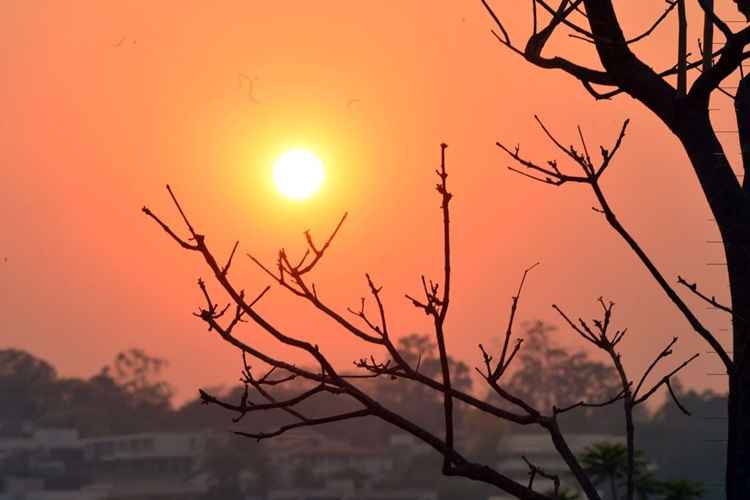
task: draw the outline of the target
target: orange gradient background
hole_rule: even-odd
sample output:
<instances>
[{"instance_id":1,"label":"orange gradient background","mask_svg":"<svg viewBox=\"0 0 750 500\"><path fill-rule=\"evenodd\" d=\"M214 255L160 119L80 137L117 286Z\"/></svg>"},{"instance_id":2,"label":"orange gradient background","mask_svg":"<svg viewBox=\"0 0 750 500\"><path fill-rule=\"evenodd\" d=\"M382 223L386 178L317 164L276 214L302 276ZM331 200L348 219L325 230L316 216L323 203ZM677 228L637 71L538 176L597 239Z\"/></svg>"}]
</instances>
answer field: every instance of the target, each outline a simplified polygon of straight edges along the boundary
<instances>
[{"instance_id":1,"label":"orange gradient background","mask_svg":"<svg viewBox=\"0 0 750 500\"><path fill-rule=\"evenodd\" d=\"M0 296L3 308L2 346L23 348L52 362L63 375L89 376L109 362L117 351L136 346L172 362L167 374L182 400L193 396L197 387L233 383L239 378L240 356L191 315L203 303L195 281L208 272L197 255L183 251L139 211L144 203L182 232L183 228L163 186L170 182L196 227L221 259L241 240L231 277L251 295L270 282L244 255L246 251L271 264L282 245L294 256L304 249L303 230L310 229L321 242L346 210L350 216L314 278L319 294L341 313L366 293L365 271L381 284L394 333L429 332L430 324L402 295L421 291L419 273L441 279L440 203L434 188L440 141L448 143L449 189L453 192L454 296L448 323L448 345L453 354L474 366L481 362L476 344L498 342L522 270L538 260L543 264L531 273L520 305L519 320L545 319L561 325L550 304L587 318L600 313L595 299L602 295L616 302L615 325L631 332L621 346L634 377L673 336L681 336L670 366L694 353L707 351L622 241L592 209L593 196L582 186L549 187L511 173L496 140L522 145L521 151L540 161L560 157L543 138L531 117L537 112L566 142L577 142L575 126L580 123L592 148L612 143L624 118L633 120L622 150L606 176L604 186L619 216L670 279L681 273L721 300L728 296L724 269L706 263L724 261L719 245L705 243L718 237L701 191L677 142L658 121L627 96L597 104L574 80L559 72L538 70L499 45L489 32L493 25L478 1L409 1L372 3L330 0L323 2L181 2L9 1L0 3L0 222ZM313 340L343 367L371 351L282 289L274 288L259 307L269 320L291 333ZM290 203L274 191L270 174L273 160L291 146L314 150L327 169L321 193L302 203ZM673 65L674 18L638 49L656 68ZM620 1L624 25L634 35L664 8L663 2ZM712 354L704 354L683 373L688 384L724 390L724 379L706 375L720 369ZM495 2L519 44L530 28L526 2ZM594 61L589 45L559 35L550 48L587 62ZM707 325L728 342L727 318L690 299ZM717 128L734 128L729 100L715 97ZM247 325L240 335L257 346L275 349L264 333ZM566 346L583 346L572 333L562 327L555 336Z\"/></svg>"}]
</instances>

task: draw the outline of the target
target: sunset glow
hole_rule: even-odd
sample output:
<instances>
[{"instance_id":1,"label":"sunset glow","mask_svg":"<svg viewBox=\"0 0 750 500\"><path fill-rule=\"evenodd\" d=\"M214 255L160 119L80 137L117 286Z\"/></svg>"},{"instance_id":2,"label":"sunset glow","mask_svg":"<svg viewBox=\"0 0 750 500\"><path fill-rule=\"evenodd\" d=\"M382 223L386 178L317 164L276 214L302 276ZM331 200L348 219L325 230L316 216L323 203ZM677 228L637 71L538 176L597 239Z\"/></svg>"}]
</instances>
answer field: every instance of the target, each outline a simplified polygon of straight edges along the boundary
<instances>
[{"instance_id":1,"label":"sunset glow","mask_svg":"<svg viewBox=\"0 0 750 500\"><path fill-rule=\"evenodd\" d=\"M679 141L651 112L623 95L601 103L562 71L541 71L502 45L490 32L496 26L480 2L226 2L104 2L2 2L2 105L0 217L0 293L4 309L2 343L47 359L62 377L93 377L118 351L135 346L171 361L165 376L175 385L177 405L195 397L196 388L236 382L241 368L235 350L216 340L190 312L205 303L194 280L209 277L201 259L183 255L139 210L147 204L184 237L190 236L163 185L169 182L186 213L224 263L239 240L230 278L253 299L271 280L243 255L250 253L272 268L281 247L297 262L308 248L302 232L309 229L316 245L322 246L345 211L350 214L310 281L350 322L347 306L359 311L361 295L368 296L367 313L377 318L364 273L381 285L393 336L430 332L433 324L402 295L421 293L421 277L440 279L443 238L434 170L439 167L441 142L445 141L454 212L451 227L455 275L448 341L452 357L473 366L482 359L476 345L494 346L507 325L507 305L525 268L540 260L544 265L530 273L519 307L517 322L543 320L559 326L559 336L571 350L586 345L568 333L551 303L588 319L599 312L599 295L617 302L619 326L639 333L620 345L634 375L646 371L658 333L665 344L684 327L667 297L597 211L585 186L550 186L515 174L498 141L541 163L557 158L562 169L569 157L550 144L534 119L535 112L565 144L580 149L579 124L593 156L600 144L609 147L625 117L632 121L626 140L603 182L621 221L640 241L670 281L680 273L716 299L729 301L725 267L705 264L725 262L714 224L701 190ZM276 286L258 305L274 324L303 336L347 366L372 350ZM676 63L676 7L650 40L636 44L654 68L669 68ZM665 10L665 2L616 1L628 37L640 34ZM560 28L543 53L592 64L597 56L593 44L565 36ZM512 38L519 44L534 26L528 2L496 2ZM287 153L307 150L320 172L313 183L274 173ZM721 371L715 359L687 368L681 378L686 387L725 391L727 377L705 375ZM737 121L731 101L719 101L711 115L714 123L728 130ZM702 340L681 332L679 356L705 351ZM276 341L242 323L236 333L275 349ZM705 310L707 328L730 328L731 317ZM733 160L741 159L736 133L719 134ZM698 2L686 2L692 28L703 18ZM702 27L687 32L693 54ZM214 282L209 290L223 308L224 298ZM487 384L477 376L473 389L484 396ZM741 18L730 0L722 8ZM300 367L311 360L299 353Z\"/></svg>"},{"instance_id":2,"label":"sunset glow","mask_svg":"<svg viewBox=\"0 0 750 500\"><path fill-rule=\"evenodd\" d=\"M322 162L310 151L298 149L286 152L276 161L273 171L273 180L279 192L288 198L295 200L307 199L320 190L324 177Z\"/></svg>"}]
</instances>

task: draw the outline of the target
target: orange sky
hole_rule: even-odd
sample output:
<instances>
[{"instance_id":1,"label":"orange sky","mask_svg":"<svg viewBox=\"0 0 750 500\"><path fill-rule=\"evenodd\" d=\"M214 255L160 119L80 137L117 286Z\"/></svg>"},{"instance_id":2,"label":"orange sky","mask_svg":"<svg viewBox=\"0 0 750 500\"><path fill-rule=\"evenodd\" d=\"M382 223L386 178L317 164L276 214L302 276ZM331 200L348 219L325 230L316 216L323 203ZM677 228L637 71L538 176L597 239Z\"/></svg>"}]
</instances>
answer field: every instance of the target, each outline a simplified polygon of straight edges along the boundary
<instances>
[{"instance_id":1,"label":"orange sky","mask_svg":"<svg viewBox=\"0 0 750 500\"><path fill-rule=\"evenodd\" d=\"M540 160L555 156L536 129L531 115L538 113L569 143L579 122L593 144L612 142L624 117L633 119L624 147L604 181L614 208L669 278L682 273L722 299L728 295L723 270L705 263L724 260L718 247L704 242L717 236L698 185L676 141L629 97L598 104L568 76L534 69L496 44L479 1L408 1L372 3L330 0L322 2L97 2L3 2L0 7L0 110L0 252L0 294L4 307L2 345L26 349L52 362L65 375L91 375L121 350L135 345L172 361L168 373L184 400L198 387L234 382L239 374L239 354L213 336L191 314L201 302L195 280L207 273L198 257L182 251L139 211L145 203L169 221L178 222L163 186L170 182L197 226L220 256L226 254L237 237L243 250L271 262L278 247L303 249L302 231L309 228L321 239L345 210L350 217L315 278L320 294L342 312L366 292L365 270L382 284L394 332L429 332L425 316L403 300L403 292L419 293L419 273L439 278L441 232L434 173L442 140L448 143L449 188L454 192L454 301L448 324L448 348L472 365L480 363L476 345L499 337L522 269L539 260L542 264L530 276L519 314L521 320L545 319L560 323L550 306L554 301L576 316L598 314L596 300L601 294L617 302L616 323L632 332L622 346L634 378L674 334L682 337L670 366L694 353L707 351L602 217L591 210L593 196L582 187L551 188L510 173L495 140L517 143ZM260 308L279 325L316 342L344 365L372 351L276 288ZM270 190L270 162L290 146L311 148L323 158L329 175L322 194L304 203L290 203ZM702 355L683 376L698 387L724 388L722 378L705 376L719 367L711 355ZM672 22L643 48L658 66L671 64ZM528 28L527 3L496 2L519 40ZM250 290L261 290L269 281L243 257L235 263L235 281ZM621 2L633 32L648 24L639 9L657 14L664 6L642 0ZM695 303L709 327L726 328L728 319ZM729 101L717 98L719 128L732 128ZM579 53L581 44L558 36L558 48ZM565 328L557 334L564 344L581 345ZM263 333L248 328L243 335L264 346Z\"/></svg>"}]
</instances>

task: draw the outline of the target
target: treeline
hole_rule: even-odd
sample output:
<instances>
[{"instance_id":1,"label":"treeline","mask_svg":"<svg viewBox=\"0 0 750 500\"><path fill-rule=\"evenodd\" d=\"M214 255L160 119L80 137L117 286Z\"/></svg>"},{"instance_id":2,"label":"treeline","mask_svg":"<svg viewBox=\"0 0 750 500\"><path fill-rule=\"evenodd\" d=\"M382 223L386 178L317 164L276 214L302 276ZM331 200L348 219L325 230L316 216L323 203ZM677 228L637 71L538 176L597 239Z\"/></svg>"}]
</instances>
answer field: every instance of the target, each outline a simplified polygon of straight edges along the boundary
<instances>
[{"instance_id":1,"label":"treeline","mask_svg":"<svg viewBox=\"0 0 750 500\"><path fill-rule=\"evenodd\" d=\"M204 405L198 397L178 407L173 404L173 389L163 377L165 361L136 348L118 354L109 365L88 379L60 377L51 364L23 350L0 349L0 435L16 435L30 424L34 427L75 428L84 436L160 431L250 429L254 432L272 430L285 423L288 415L282 412L252 412L235 425L228 412L214 405ZM687 417L669 399L651 413L637 413L636 435L637 445L655 466L659 479L697 479L705 482L709 499L714 484L719 493L723 463L725 397L710 391L699 392L685 389L677 383L672 385L680 401L694 415ZM514 362L515 371L506 375L505 388L540 409L566 406L579 401L603 401L618 392L619 379L613 367L589 358L587 352L567 350L554 340L554 327L539 322L526 325L523 348ZM386 406L439 432L442 420L441 395L418 384L386 378L363 379L360 383ZM531 428L514 428L459 404L457 411L457 435L470 454L489 464L497 460L497 445L503 433L539 431ZM561 416L561 425L566 432L623 434L622 409L619 402L605 408L581 408ZM379 419L349 421L316 428L323 434L364 446L375 446L397 431ZM435 345L430 337L413 334L399 340L399 348L406 360L419 366L423 374L440 379L440 367ZM346 409L349 402L326 393L301 403L296 409L310 417L329 415ZM469 365L451 358L452 383L459 389L481 395L499 404L486 388L474 383ZM277 399L291 398L305 387L293 380L272 388ZM233 387L213 395L240 402L244 387ZM425 481L435 480L431 462L425 470ZM258 403L263 399L250 392L249 400ZM419 471L411 470L411 478L419 477Z\"/></svg>"}]
</instances>

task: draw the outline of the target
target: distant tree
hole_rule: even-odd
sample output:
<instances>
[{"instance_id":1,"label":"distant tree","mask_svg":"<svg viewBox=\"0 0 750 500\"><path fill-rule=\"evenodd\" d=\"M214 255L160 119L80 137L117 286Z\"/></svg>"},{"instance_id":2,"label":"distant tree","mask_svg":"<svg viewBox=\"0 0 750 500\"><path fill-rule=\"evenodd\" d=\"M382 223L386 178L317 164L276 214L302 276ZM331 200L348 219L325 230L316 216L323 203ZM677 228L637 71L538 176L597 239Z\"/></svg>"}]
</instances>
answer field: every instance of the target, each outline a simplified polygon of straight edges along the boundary
<instances>
[{"instance_id":1,"label":"distant tree","mask_svg":"<svg viewBox=\"0 0 750 500\"><path fill-rule=\"evenodd\" d=\"M597 485L603 485L607 488L609 500L617 500L625 496L628 473L628 450L626 446L620 443L600 442L586 448L579 459L587 472ZM647 500L662 491L663 482L657 480L649 469L649 464L641 450L636 450L635 457L634 486L636 496L642 500Z\"/></svg>"},{"instance_id":2,"label":"distant tree","mask_svg":"<svg viewBox=\"0 0 750 500\"><path fill-rule=\"evenodd\" d=\"M166 424L172 419L170 400L172 392L170 386L160 378L161 361L150 358L142 350L134 349L117 355L112 366L105 367L90 379L66 378L57 379L51 384L46 398L34 393L33 397L44 403L44 411L36 421L37 425L45 427L69 427L77 429L85 436L141 432L175 428Z\"/></svg>"},{"instance_id":3,"label":"distant tree","mask_svg":"<svg viewBox=\"0 0 750 500\"><path fill-rule=\"evenodd\" d=\"M685 415L671 401L667 401L655 408L651 416L640 423L639 432L643 449L651 460L658 465L659 478L677 480L684 478L706 482L715 482L724 473L725 459L720 445L723 438L722 429L726 412L726 396L707 390L701 392L685 389L676 377L671 384L675 393L684 406L690 410L694 416ZM724 493L716 488L705 493L705 498L725 498ZM686 440L686 436L694 436L695 439Z\"/></svg>"},{"instance_id":4,"label":"distant tree","mask_svg":"<svg viewBox=\"0 0 750 500\"><path fill-rule=\"evenodd\" d=\"M644 467L642 470L636 471L636 475L634 483L635 495L639 500L647 500L652 499L662 491L663 485L663 481L657 479L654 473L650 470L650 467Z\"/></svg>"},{"instance_id":5,"label":"distant tree","mask_svg":"<svg viewBox=\"0 0 750 500\"><path fill-rule=\"evenodd\" d=\"M555 495L554 490L547 490L546 495L555 499L556 500L580 500L580 494L572 490L568 489L562 489Z\"/></svg>"},{"instance_id":6,"label":"distant tree","mask_svg":"<svg viewBox=\"0 0 750 500\"><path fill-rule=\"evenodd\" d=\"M441 414L442 408L442 398L433 389L412 381L398 377L377 377L373 382L371 389L373 394L387 407L411 420L419 422L433 432L437 432L442 424ZM412 334L397 339L397 349L407 363L413 366L419 366L420 373L429 378L440 377L441 367L437 344L427 335ZM448 356L447 362L452 381L457 390L469 392L472 386L470 371L467 365ZM385 433L397 432L397 429L382 422L377 428L376 440ZM456 411L457 427L461 426L461 420L466 412ZM362 387L368 387L367 383Z\"/></svg>"},{"instance_id":7,"label":"distant tree","mask_svg":"<svg viewBox=\"0 0 750 500\"><path fill-rule=\"evenodd\" d=\"M463 410L463 425L458 428L457 435L465 445L467 455L480 463L496 463L499 457L498 447L500 442L507 433L515 431L517 427L510 430L506 422L500 421L496 418L484 412L479 411L472 407L461 406L457 407Z\"/></svg>"},{"instance_id":8,"label":"distant tree","mask_svg":"<svg viewBox=\"0 0 750 500\"><path fill-rule=\"evenodd\" d=\"M625 478L627 466L627 450L623 445L603 442L595 444L585 450L581 457L581 463L596 485L603 484L608 485L609 491L609 500L616 500L619 498L618 491L618 484Z\"/></svg>"},{"instance_id":9,"label":"distant tree","mask_svg":"<svg viewBox=\"0 0 750 500\"><path fill-rule=\"evenodd\" d=\"M75 428L85 436L112 434L121 431L132 432L132 426L139 416L132 412L124 393L109 379L110 384L103 385L101 379L96 376L89 380L74 378L68 378L60 379L55 385L54 397L48 399L45 415L36 422L41 427L60 427ZM126 419L116 417L126 413L130 417Z\"/></svg>"},{"instance_id":10,"label":"distant tree","mask_svg":"<svg viewBox=\"0 0 750 500\"><path fill-rule=\"evenodd\" d=\"M51 383L57 376L55 369L49 363L30 354L24 351L13 349L0 350L0 380L9 386L16 381L30 385Z\"/></svg>"},{"instance_id":11,"label":"distant tree","mask_svg":"<svg viewBox=\"0 0 750 500\"><path fill-rule=\"evenodd\" d=\"M104 369L106 374L111 374L116 383L130 395L134 404L158 407L168 407L174 392L171 386L161 378L163 369L167 366L167 360L147 355L142 349L133 348L118 354L112 366Z\"/></svg>"},{"instance_id":12,"label":"distant tree","mask_svg":"<svg viewBox=\"0 0 750 500\"><path fill-rule=\"evenodd\" d=\"M698 500L703 496L705 489L701 483L689 480L673 480L662 482L659 489L661 495L659 500Z\"/></svg>"},{"instance_id":13,"label":"distant tree","mask_svg":"<svg viewBox=\"0 0 750 500\"><path fill-rule=\"evenodd\" d=\"M538 408L566 407L581 401L603 400L615 396L621 389L619 377L614 367L589 359L589 354L582 349L571 353L549 337L558 328L540 321L525 325L524 348L518 355L518 368L511 374L507 387L508 391Z\"/></svg>"},{"instance_id":14,"label":"distant tree","mask_svg":"<svg viewBox=\"0 0 750 500\"><path fill-rule=\"evenodd\" d=\"M675 377L671 384L673 392L677 395L678 399L691 409L695 414L710 416L714 418L720 417L725 408L727 396L717 393L710 389L706 389L701 392L691 389L686 389L680 379ZM684 413L679 408L671 404L662 404L656 410L650 419L652 424L665 429L671 426L681 430L695 429L702 424Z\"/></svg>"},{"instance_id":15,"label":"distant tree","mask_svg":"<svg viewBox=\"0 0 750 500\"><path fill-rule=\"evenodd\" d=\"M208 499L235 500L244 500L248 494L265 495L273 478L273 472L270 466L265 449L260 443L250 447L239 447L234 443L226 439L215 437L207 442L197 473L205 475L208 479L208 490L204 496Z\"/></svg>"},{"instance_id":16,"label":"distant tree","mask_svg":"<svg viewBox=\"0 0 750 500\"><path fill-rule=\"evenodd\" d=\"M30 422L39 418L45 413L46 398L51 395L51 388L57 377L55 369L48 363L24 351L13 349L0 350L0 401L4 402L0 407L0 423L4 423L6 428L13 423Z\"/></svg>"},{"instance_id":17,"label":"distant tree","mask_svg":"<svg viewBox=\"0 0 750 500\"><path fill-rule=\"evenodd\" d=\"M397 347L406 362L420 367L420 371L427 377L439 377L441 370L441 365L437 343L429 335L412 333L397 340ZM469 368L465 363L448 356L447 360L454 387L462 391L470 391L472 387L472 381ZM415 390L422 391L430 397L435 399L439 399L435 393L422 385L414 385Z\"/></svg>"}]
</instances>

